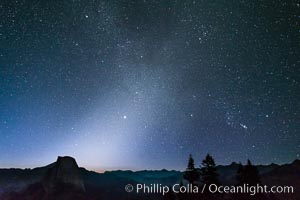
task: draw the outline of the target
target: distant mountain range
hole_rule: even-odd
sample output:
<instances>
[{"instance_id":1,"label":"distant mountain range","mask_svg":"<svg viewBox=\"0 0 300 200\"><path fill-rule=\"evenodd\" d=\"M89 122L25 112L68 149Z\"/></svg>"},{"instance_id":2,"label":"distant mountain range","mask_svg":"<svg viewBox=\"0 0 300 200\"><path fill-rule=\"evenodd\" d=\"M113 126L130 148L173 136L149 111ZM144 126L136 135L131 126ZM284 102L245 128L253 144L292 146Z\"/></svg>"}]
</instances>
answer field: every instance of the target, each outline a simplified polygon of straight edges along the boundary
<instances>
[{"instance_id":1,"label":"distant mountain range","mask_svg":"<svg viewBox=\"0 0 300 200\"><path fill-rule=\"evenodd\" d=\"M67 157L58 157L57 161L47 166L31 169L0 169L0 200L54 200L95 200L116 199L120 200L125 199L150 199L157 200L165 198L160 194L145 194L127 193L123 188L128 184L134 185L138 183L152 184L156 183L164 185L172 185L179 183L183 180L183 172L163 170L157 171L114 171L102 173L98 173L81 168L79 168L74 158L65 156ZM257 167L260 173L263 184L272 185L289 185L294 186L294 194L287 194L275 195L277 199L283 200L290 199L300 199L300 160L295 160L293 163L281 165L272 164L270 165L258 165ZM217 168L220 175L220 181L225 185L231 185L235 184L235 177L238 167L236 162L226 166L218 166Z\"/></svg>"}]
</instances>

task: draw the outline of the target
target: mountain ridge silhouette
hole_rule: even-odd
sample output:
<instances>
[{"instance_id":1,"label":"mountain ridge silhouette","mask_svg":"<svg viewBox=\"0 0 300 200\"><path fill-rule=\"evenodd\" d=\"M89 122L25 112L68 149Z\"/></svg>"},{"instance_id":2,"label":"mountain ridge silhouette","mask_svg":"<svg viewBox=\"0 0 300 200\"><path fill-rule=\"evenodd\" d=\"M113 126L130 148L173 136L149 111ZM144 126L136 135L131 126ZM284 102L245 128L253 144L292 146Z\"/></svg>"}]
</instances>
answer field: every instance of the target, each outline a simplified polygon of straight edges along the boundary
<instances>
[{"instance_id":1,"label":"mountain ridge silhouette","mask_svg":"<svg viewBox=\"0 0 300 200\"><path fill-rule=\"evenodd\" d=\"M0 169L0 199L7 200L16 200L21 199L36 200L61 199L65 200L72 199L86 199L87 195L91 199L122 199L127 198L130 194L130 199L162 199L162 196L156 195L139 195L132 193L128 194L124 190L125 185L129 184L146 183L144 184L159 183L166 185L170 185L181 182L182 178L183 172L174 170L145 170L137 171L125 170L107 171L103 173L94 172L78 166L74 157L58 157L57 161L48 165L31 169ZM300 160L296 160L291 163L280 165L275 164L263 165L256 165L262 177L264 183L275 185L300 185ZM220 179L223 184L230 185L234 184L234 179L238 164L233 162L229 165L218 165L217 169L220 175ZM295 193L293 197L300 199L300 193ZM58 167L66 165L67 171ZM281 197L279 194L279 199L285 199L286 195Z\"/></svg>"}]
</instances>

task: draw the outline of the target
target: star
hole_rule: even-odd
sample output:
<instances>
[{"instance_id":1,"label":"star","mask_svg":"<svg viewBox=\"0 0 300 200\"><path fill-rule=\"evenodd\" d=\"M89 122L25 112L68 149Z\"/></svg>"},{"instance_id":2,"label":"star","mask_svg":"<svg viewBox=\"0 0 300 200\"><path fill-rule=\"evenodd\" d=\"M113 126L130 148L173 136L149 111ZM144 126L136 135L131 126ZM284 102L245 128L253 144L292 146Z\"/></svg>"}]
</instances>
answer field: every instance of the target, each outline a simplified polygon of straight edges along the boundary
<instances>
[{"instance_id":1,"label":"star","mask_svg":"<svg viewBox=\"0 0 300 200\"><path fill-rule=\"evenodd\" d=\"M249 129L248 128L245 124L240 123L240 126L245 129Z\"/></svg>"}]
</instances>

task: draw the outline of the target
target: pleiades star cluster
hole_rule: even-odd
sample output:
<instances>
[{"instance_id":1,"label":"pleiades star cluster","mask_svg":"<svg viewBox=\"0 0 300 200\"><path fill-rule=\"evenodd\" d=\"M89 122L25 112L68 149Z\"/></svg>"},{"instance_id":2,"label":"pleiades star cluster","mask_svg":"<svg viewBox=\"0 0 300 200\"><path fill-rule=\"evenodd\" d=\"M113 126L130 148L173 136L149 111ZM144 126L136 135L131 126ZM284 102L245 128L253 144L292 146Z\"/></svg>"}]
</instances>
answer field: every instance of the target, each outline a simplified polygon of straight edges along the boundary
<instances>
[{"instance_id":1,"label":"pleiades star cluster","mask_svg":"<svg viewBox=\"0 0 300 200\"><path fill-rule=\"evenodd\" d=\"M75 157L80 166L95 170L126 169L185 169L189 153L193 154L197 166L208 152L214 157L217 164L228 164L234 161L244 162L249 158L254 164L281 163L290 162L300 156L300 47L300 4L296 1L279 1L241 0L236 1L188 0L135 0L1 0L0 5L0 157L1 167L35 167L50 163L59 155L69 155Z\"/></svg>"}]
</instances>

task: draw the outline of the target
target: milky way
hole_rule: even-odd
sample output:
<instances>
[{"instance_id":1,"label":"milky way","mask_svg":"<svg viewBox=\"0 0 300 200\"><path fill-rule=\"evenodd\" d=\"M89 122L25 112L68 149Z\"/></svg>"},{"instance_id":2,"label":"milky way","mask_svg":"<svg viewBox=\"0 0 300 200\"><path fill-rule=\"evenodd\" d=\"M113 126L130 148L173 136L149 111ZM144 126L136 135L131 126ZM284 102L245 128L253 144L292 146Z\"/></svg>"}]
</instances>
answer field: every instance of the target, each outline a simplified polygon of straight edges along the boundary
<instances>
[{"instance_id":1,"label":"milky way","mask_svg":"<svg viewBox=\"0 0 300 200\"><path fill-rule=\"evenodd\" d=\"M59 0L47 1L5 0L0 3L1 12L0 35L0 135L0 167L35 167L51 163L59 155L73 155L81 166L98 170L123 169L184 169L190 152L199 164L206 153L212 154L218 164L227 164L233 161L245 162L249 158L255 163L285 163L296 159L300 153L300 97L299 4L294 1L213 1L207 0L195 1L147 0L141 1Z\"/></svg>"}]
</instances>

